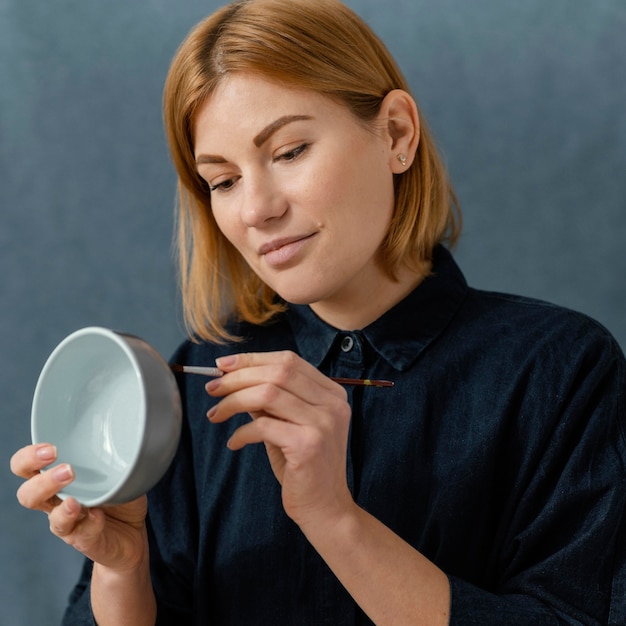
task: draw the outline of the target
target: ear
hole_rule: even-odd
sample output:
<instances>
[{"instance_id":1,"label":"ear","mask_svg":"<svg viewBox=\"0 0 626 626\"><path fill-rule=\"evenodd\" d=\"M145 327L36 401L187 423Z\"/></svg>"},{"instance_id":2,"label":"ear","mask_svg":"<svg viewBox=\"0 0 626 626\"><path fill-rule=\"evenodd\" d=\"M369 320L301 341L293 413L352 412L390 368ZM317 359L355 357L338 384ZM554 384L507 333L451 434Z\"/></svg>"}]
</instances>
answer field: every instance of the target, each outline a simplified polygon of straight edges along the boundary
<instances>
[{"instance_id":1,"label":"ear","mask_svg":"<svg viewBox=\"0 0 626 626\"><path fill-rule=\"evenodd\" d=\"M405 172L412 164L419 144L420 133L419 116L415 101L406 91L397 89L388 93L383 100L379 113L379 119L388 142L390 162L390 166L393 173L398 174Z\"/></svg>"}]
</instances>

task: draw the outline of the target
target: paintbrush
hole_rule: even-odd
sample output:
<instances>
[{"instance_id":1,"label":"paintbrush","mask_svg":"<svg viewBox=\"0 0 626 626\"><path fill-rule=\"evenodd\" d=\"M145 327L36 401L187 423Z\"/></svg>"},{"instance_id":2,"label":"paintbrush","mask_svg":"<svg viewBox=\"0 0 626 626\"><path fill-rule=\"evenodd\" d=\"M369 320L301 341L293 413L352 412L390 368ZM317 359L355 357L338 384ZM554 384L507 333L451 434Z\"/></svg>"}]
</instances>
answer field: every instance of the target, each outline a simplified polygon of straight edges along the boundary
<instances>
[{"instance_id":1,"label":"paintbrush","mask_svg":"<svg viewBox=\"0 0 626 626\"><path fill-rule=\"evenodd\" d=\"M211 377L219 377L223 375L223 371L216 367L193 366L174 364L170 364L172 371L180 373L195 374ZM362 379L339 377L331 377L331 380L343 385L382 387L393 387L395 382L387 380Z\"/></svg>"}]
</instances>

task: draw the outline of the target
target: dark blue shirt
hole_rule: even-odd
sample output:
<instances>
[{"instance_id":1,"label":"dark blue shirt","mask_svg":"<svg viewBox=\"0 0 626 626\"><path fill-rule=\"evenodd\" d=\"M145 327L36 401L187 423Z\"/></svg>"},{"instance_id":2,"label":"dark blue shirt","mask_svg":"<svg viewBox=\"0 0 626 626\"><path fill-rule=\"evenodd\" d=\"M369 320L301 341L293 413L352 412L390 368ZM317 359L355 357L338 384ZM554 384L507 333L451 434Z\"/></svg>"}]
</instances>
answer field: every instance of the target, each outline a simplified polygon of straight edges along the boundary
<instances>
[{"instance_id":1,"label":"dark blue shirt","mask_svg":"<svg viewBox=\"0 0 626 626\"><path fill-rule=\"evenodd\" d=\"M261 327L242 324L231 328L246 339L238 345L183 344L174 358L179 363L212 365L216 357L236 351L294 350L329 376L393 379L394 388L353 387L348 389L353 412L348 453L347 476L355 501L448 573L452 589L451 625L626 624L625 413L624 396L626 369L622 352L608 333L590 318L543 302L470 289L449 253L441 247L437 252L432 275L398 305L361 331L342 332L319 320L307 306L293 306L274 323ZM161 625L350 625L370 623L282 508L280 490L261 444L231 453L225 443L236 427L250 418L243 414L222 425L209 424L205 415L214 401L204 390L204 378L180 376L185 422L178 455L165 477L150 495L149 523L153 577ZM74 592L65 624L90 623L87 564L84 576Z\"/></svg>"}]
</instances>

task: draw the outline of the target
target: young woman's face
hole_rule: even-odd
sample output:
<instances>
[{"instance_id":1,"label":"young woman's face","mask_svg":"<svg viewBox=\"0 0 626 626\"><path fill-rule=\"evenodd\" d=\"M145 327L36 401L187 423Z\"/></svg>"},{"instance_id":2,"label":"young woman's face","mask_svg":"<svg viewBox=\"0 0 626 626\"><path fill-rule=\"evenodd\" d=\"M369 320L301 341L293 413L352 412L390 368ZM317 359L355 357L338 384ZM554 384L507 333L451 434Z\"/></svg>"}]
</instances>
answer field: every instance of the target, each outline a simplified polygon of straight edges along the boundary
<instances>
[{"instance_id":1,"label":"young woman's face","mask_svg":"<svg viewBox=\"0 0 626 626\"><path fill-rule=\"evenodd\" d=\"M195 154L198 172L211 188L211 205L218 227L262 280L288 302L309 304L325 319L325 312L358 306L372 299L381 285L389 280L376 262L377 253L390 223L394 202L391 142L383 131L365 127L343 106L312 92L289 89L253 75L236 74L227 78L200 110L195 123Z\"/></svg>"}]
</instances>

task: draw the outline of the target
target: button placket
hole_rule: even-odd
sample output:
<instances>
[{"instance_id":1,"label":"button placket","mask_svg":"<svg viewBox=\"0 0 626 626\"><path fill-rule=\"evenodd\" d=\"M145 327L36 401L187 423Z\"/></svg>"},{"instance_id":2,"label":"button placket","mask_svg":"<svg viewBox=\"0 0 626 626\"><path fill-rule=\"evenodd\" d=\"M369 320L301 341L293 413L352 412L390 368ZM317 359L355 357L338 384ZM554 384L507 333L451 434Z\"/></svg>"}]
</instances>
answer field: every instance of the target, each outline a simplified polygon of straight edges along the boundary
<instances>
[{"instance_id":1,"label":"button placket","mask_svg":"<svg viewBox=\"0 0 626 626\"><path fill-rule=\"evenodd\" d=\"M362 340L358 332L341 331L338 335L335 345L335 365L333 369L333 375L337 376L352 377L361 377L361 372L364 365L363 359L364 357Z\"/></svg>"},{"instance_id":2,"label":"button placket","mask_svg":"<svg viewBox=\"0 0 626 626\"><path fill-rule=\"evenodd\" d=\"M354 340L351 336L347 335L342 340L340 345L343 352L349 352L353 349L354 345Z\"/></svg>"}]
</instances>

